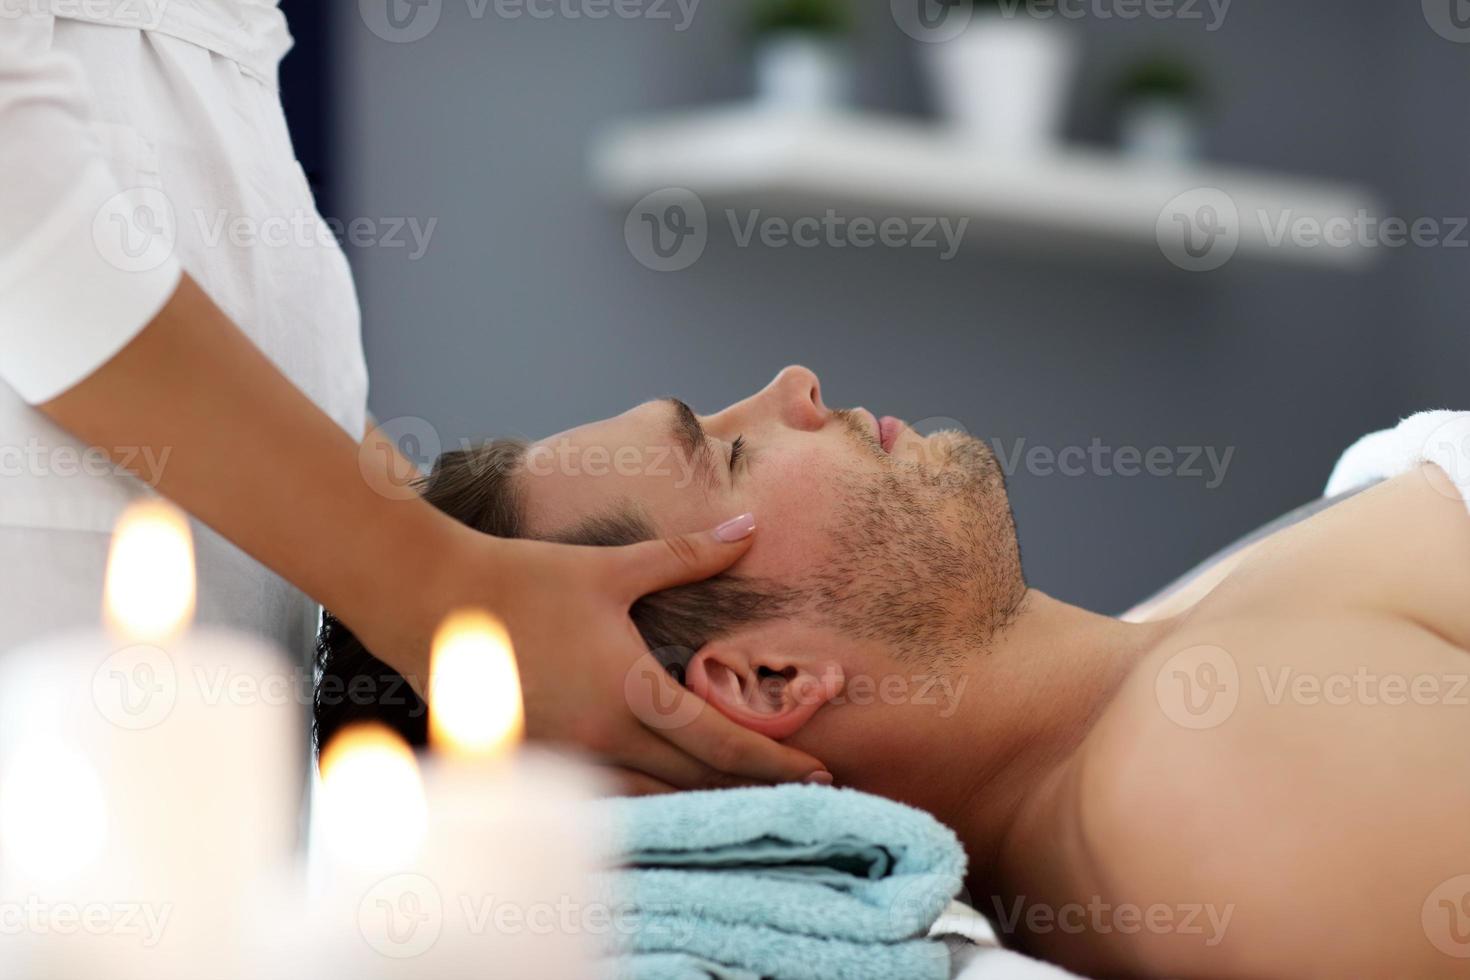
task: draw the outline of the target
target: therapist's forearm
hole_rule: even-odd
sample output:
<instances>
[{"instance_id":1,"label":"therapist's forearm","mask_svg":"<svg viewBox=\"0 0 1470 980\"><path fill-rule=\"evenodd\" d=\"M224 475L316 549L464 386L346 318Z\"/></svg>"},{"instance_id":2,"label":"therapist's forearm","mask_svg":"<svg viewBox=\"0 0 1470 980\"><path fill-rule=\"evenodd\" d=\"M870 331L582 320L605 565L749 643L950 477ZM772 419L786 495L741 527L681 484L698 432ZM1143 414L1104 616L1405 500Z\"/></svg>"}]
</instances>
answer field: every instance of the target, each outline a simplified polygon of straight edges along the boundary
<instances>
[{"instance_id":1,"label":"therapist's forearm","mask_svg":"<svg viewBox=\"0 0 1470 980\"><path fill-rule=\"evenodd\" d=\"M432 585L446 549L464 529L420 499L391 499L369 484L359 464L359 444L321 411L260 352L187 275L165 308L130 344L87 379L40 409L78 436L100 447L135 446L168 461L152 478L157 489L334 612L366 639L371 633L386 650L405 651L429 624L414 620L430 614ZM406 674L419 673L424 664L401 652L390 666Z\"/></svg>"}]
</instances>

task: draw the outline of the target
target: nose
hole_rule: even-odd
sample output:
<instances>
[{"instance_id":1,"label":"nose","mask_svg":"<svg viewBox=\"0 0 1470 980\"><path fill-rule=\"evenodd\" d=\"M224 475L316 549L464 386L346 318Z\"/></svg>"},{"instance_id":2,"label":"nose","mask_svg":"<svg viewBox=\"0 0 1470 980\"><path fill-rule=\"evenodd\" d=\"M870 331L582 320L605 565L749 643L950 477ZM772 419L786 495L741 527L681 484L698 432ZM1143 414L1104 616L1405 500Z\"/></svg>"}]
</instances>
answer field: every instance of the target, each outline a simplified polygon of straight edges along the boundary
<instances>
[{"instance_id":1,"label":"nose","mask_svg":"<svg viewBox=\"0 0 1470 980\"><path fill-rule=\"evenodd\" d=\"M784 369L761 391L709 418L706 425L713 431L721 432L763 424L777 424L804 431L821 430L831 415L821 399L820 381L815 373L802 366L792 366Z\"/></svg>"},{"instance_id":2,"label":"nose","mask_svg":"<svg viewBox=\"0 0 1470 980\"><path fill-rule=\"evenodd\" d=\"M759 397L768 399L773 403L783 422L793 428L809 431L814 431L823 427L829 416L829 411L822 402L820 380L814 372L804 367L794 365L783 369Z\"/></svg>"}]
</instances>

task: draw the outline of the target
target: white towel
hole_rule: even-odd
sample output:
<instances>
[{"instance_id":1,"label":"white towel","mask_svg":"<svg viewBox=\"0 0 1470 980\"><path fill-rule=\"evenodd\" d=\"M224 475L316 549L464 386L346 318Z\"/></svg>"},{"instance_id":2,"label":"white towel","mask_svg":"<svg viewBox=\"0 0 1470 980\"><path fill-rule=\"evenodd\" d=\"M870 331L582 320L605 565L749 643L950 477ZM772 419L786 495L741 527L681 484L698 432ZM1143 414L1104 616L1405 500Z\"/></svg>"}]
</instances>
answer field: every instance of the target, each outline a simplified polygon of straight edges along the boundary
<instances>
[{"instance_id":1,"label":"white towel","mask_svg":"<svg viewBox=\"0 0 1470 980\"><path fill-rule=\"evenodd\" d=\"M1414 415L1403 420L1397 427L1366 435L1346 451L1335 467L1324 493L1329 497L1356 490L1375 482L1396 477L1423 463L1434 463L1443 470L1470 509L1470 412L1432 411Z\"/></svg>"},{"instance_id":2,"label":"white towel","mask_svg":"<svg viewBox=\"0 0 1470 980\"><path fill-rule=\"evenodd\" d=\"M976 910L958 901L953 901L930 930L929 938L942 938L951 946L951 980L1080 980L1077 976L1056 966L1004 948L990 923Z\"/></svg>"}]
</instances>

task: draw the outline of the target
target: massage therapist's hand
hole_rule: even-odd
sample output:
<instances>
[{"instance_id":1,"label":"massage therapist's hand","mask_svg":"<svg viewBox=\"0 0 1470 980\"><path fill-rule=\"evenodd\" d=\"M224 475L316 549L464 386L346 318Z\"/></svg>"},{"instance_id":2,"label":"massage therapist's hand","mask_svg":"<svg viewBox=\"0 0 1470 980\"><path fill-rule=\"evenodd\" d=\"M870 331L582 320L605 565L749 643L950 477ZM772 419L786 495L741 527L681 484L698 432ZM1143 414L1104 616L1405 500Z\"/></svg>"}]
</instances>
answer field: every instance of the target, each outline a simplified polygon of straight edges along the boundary
<instances>
[{"instance_id":1,"label":"massage therapist's hand","mask_svg":"<svg viewBox=\"0 0 1470 980\"><path fill-rule=\"evenodd\" d=\"M624 787L639 791L709 788L745 782L831 781L820 761L738 726L679 685L650 654L629 616L630 606L646 594L716 575L737 561L750 547L755 521L747 516L720 529L620 548L583 548L521 540L494 540L497 565L509 573L496 574L497 589L482 600L506 621L517 651L529 737L576 744L608 764L630 771L621 776Z\"/></svg>"}]
</instances>

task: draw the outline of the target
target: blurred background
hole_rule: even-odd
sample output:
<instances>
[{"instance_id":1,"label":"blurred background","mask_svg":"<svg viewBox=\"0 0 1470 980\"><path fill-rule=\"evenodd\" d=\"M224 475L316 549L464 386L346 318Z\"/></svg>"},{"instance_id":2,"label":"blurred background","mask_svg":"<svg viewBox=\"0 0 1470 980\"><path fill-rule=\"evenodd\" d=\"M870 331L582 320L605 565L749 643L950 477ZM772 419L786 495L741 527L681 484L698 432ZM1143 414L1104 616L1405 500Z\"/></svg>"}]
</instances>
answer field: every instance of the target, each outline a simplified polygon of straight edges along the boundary
<instances>
[{"instance_id":1,"label":"blurred background","mask_svg":"<svg viewBox=\"0 0 1470 980\"><path fill-rule=\"evenodd\" d=\"M1118 612L1238 537L1319 493L1337 456L1355 438L1421 408L1464 407L1470 350L1466 163L1470 155L1470 6L1459 0L1383 3L1372 0L1059 0L1026 4L705 0L284 0L297 42L282 79L296 142L324 215L344 223L359 288L376 417L425 419L445 445L496 435L542 436L671 393L711 412L760 388L786 363L804 363L822 377L825 401L909 419L952 419L1019 461L1008 468L1029 578L1046 592L1103 612ZM970 221L962 248L794 246L742 240L730 221L827 214ZM639 215L643 193L686 186L707 209L699 255L668 272L635 241L639 227L675 231L681 211ZM1422 226L1416 241L1356 224L1350 246L1264 241L1261 228L1356 209ZM1167 238L1174 219L1220 230L1213 198L1184 197L1182 218L1167 211L1180 189L1222 190L1241 210L1220 254ZM1056 464L1068 446L1090 453L1082 472ZM1157 455L1154 474L1125 456L1128 449Z\"/></svg>"}]
</instances>

